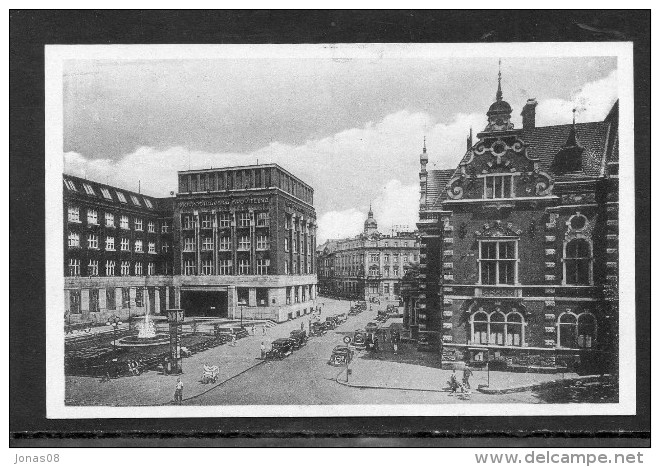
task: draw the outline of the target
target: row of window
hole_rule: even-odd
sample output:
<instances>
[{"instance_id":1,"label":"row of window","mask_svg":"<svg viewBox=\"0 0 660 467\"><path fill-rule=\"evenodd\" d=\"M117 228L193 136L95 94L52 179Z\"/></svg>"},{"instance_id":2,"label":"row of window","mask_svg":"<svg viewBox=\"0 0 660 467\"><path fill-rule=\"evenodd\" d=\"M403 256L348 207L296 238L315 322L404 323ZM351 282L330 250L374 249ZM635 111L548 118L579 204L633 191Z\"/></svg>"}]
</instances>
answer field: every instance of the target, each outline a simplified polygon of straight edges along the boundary
<instances>
[{"instance_id":1,"label":"row of window","mask_svg":"<svg viewBox=\"0 0 660 467\"><path fill-rule=\"evenodd\" d=\"M81 248L80 234L76 232L69 232L68 239L68 244L69 248ZM96 250L100 249L99 244L99 235L90 233L87 236L87 248ZM105 241L105 251L116 251L115 237L110 236L106 236ZM120 238L120 251L131 252L130 244L130 240L127 238ZM144 253L144 242L141 240L134 240L134 251L138 253ZM147 242L147 252L151 254L156 254L156 242ZM162 245L162 252L167 253L171 247L165 241Z\"/></svg>"},{"instance_id":2,"label":"row of window","mask_svg":"<svg viewBox=\"0 0 660 467\"><path fill-rule=\"evenodd\" d=\"M80 208L76 206L68 206L68 221L71 223L81 223ZM87 224L92 225L100 225L99 220L98 211L94 209L87 209ZM105 227L110 228L116 228L115 216L113 213L105 212ZM126 230L130 229L128 215L121 215L119 218L119 227ZM133 229L136 231L144 231L144 226L143 219L136 217L133 220ZM147 231L151 233L156 233L156 225L155 221L147 221ZM161 232L166 233L170 232L171 227L169 223L166 222L161 225Z\"/></svg>"},{"instance_id":3,"label":"row of window","mask_svg":"<svg viewBox=\"0 0 660 467\"><path fill-rule=\"evenodd\" d=\"M86 183L82 183L83 189L87 195L98 196L92 185ZM69 179L64 179L65 187L69 190L75 192L79 191L75 183ZM100 193L103 198L113 201L109 188L99 187ZM124 193L120 191L114 190L118 200L122 203L127 204L127 199ZM140 199L135 194L130 194L130 199L135 206L142 206ZM145 207L152 209L154 207L150 199L142 197Z\"/></svg>"},{"instance_id":4,"label":"row of window","mask_svg":"<svg viewBox=\"0 0 660 467\"><path fill-rule=\"evenodd\" d=\"M417 254L411 255L394 253L390 257L390 254L383 254L383 263L398 263L400 258L402 262L417 262L419 258ZM380 263L380 254L370 254L370 262L375 263Z\"/></svg>"},{"instance_id":5,"label":"row of window","mask_svg":"<svg viewBox=\"0 0 660 467\"><path fill-rule=\"evenodd\" d=\"M525 328L527 324L521 314L517 312L510 312L506 314L499 312L488 313L480 311L471 316L471 326L472 344L514 346L524 346L525 340ZM566 312L559 316L556 327L558 347L567 348L590 348L594 346L596 341L597 322L593 314L586 312L577 315L571 312Z\"/></svg>"},{"instance_id":6,"label":"row of window","mask_svg":"<svg viewBox=\"0 0 660 467\"><path fill-rule=\"evenodd\" d=\"M290 244L294 245L293 246L293 253L297 254L299 251L303 254L303 246L306 246L306 251L305 249L307 255L311 254L311 241L309 237L305 243L303 240L295 239L291 243L288 237L285 237L284 242L284 248L285 252L290 252Z\"/></svg>"},{"instance_id":7,"label":"row of window","mask_svg":"<svg viewBox=\"0 0 660 467\"><path fill-rule=\"evenodd\" d=\"M284 263L285 269L285 275L294 274L312 274L312 266L311 261L300 261L294 260L292 264L287 258Z\"/></svg>"},{"instance_id":8,"label":"row of window","mask_svg":"<svg viewBox=\"0 0 660 467\"><path fill-rule=\"evenodd\" d=\"M270 248L269 237L264 235L256 236L256 250L267 250ZM238 250L250 251L251 247L251 240L249 236L240 236L238 239ZM196 245L195 238L190 238L188 237L183 239L183 252L192 252L196 251ZM220 250L226 251L231 250L231 237L227 236L219 236L218 246ZM206 251L212 251L214 247L213 237L201 237L201 250Z\"/></svg>"},{"instance_id":9,"label":"row of window","mask_svg":"<svg viewBox=\"0 0 660 467\"><path fill-rule=\"evenodd\" d=\"M204 213L200 215L200 227L203 229L215 228L215 214ZM195 215L191 214L184 214L181 218L182 229L187 230L196 228L197 224L197 219ZM237 225L240 227L249 227L252 223L252 214L249 212L240 212L236 214L237 216ZM218 213L218 227L231 227L234 215L231 213ZM255 214L256 226L264 227L269 225L269 212L259 212Z\"/></svg>"},{"instance_id":10,"label":"row of window","mask_svg":"<svg viewBox=\"0 0 660 467\"><path fill-rule=\"evenodd\" d=\"M479 256L478 263L480 283L489 285L506 284L512 285L518 283L518 268L519 260L517 240L481 240L479 244ZM587 285L591 284L592 257L591 246L587 240L579 238L572 240L566 244L564 259L564 275L566 284L575 285Z\"/></svg>"},{"instance_id":11,"label":"row of window","mask_svg":"<svg viewBox=\"0 0 660 467\"><path fill-rule=\"evenodd\" d=\"M122 276L132 276L130 275L140 276L144 275L143 262L136 262L131 265L131 261L121 261L117 262L113 260L107 260L104 265L105 267L105 276L116 276L118 272ZM81 276L81 261L78 259L69 259L68 267L69 276ZM99 276L99 260L89 260L87 267L87 276ZM156 270L154 262L147 262L146 275L156 275Z\"/></svg>"},{"instance_id":12,"label":"row of window","mask_svg":"<svg viewBox=\"0 0 660 467\"><path fill-rule=\"evenodd\" d=\"M130 287L122 287L118 296L116 292L118 290L112 287L105 289L105 307L109 310L114 310L118 307L125 309L130 309L131 305L130 298ZM68 312L75 314L81 313L81 290L68 290L69 299ZM92 288L88 290L88 308L90 312L100 312L100 293L103 293L103 289ZM135 288L135 296L134 307L141 307L145 306L145 297L151 296L150 300L155 299L155 288L147 288L147 294L142 286ZM166 287L160 287L160 302L161 312L165 311L166 301L165 295L166 291ZM174 303L174 298L172 295L169 300ZM173 287L169 292L173 294Z\"/></svg>"},{"instance_id":13,"label":"row of window","mask_svg":"<svg viewBox=\"0 0 660 467\"><path fill-rule=\"evenodd\" d=\"M217 274L214 270L214 262L211 260L201 260L199 274L202 275L234 275L234 266L232 260L219 260ZM270 263L270 259L256 259L256 275L267 275L269 270ZM195 260L185 260L183 264L183 275L197 275ZM242 259L238 261L237 274L242 275L247 275L251 274L250 269L250 261Z\"/></svg>"}]
</instances>

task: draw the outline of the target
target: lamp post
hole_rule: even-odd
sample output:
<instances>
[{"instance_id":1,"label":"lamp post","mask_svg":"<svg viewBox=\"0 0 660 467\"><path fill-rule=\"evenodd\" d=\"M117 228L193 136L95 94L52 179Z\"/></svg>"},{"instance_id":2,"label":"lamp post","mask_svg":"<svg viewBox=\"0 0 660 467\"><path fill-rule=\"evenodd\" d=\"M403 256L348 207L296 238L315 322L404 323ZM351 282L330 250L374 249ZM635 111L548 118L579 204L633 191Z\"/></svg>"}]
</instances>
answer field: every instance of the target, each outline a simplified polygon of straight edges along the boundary
<instances>
[{"instance_id":1,"label":"lamp post","mask_svg":"<svg viewBox=\"0 0 660 467\"><path fill-rule=\"evenodd\" d=\"M243 327L243 306L240 306L240 324L241 330Z\"/></svg>"},{"instance_id":2,"label":"lamp post","mask_svg":"<svg viewBox=\"0 0 660 467\"><path fill-rule=\"evenodd\" d=\"M109 319L106 323L106 325L111 326L112 326L113 330L113 350L116 351L116 344L117 338L116 338L118 326L122 324L121 320L116 316L115 316L111 319Z\"/></svg>"}]
</instances>

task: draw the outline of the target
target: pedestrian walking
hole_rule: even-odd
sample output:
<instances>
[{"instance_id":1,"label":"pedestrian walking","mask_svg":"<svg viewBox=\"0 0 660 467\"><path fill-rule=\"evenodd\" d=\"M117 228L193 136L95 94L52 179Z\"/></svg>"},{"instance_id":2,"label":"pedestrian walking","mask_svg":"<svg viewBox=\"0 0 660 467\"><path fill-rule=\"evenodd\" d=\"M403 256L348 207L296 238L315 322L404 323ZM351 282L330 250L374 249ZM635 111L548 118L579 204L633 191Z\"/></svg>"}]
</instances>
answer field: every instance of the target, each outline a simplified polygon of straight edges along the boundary
<instances>
[{"instance_id":1,"label":"pedestrian walking","mask_svg":"<svg viewBox=\"0 0 660 467\"><path fill-rule=\"evenodd\" d=\"M177 383L175 388L174 399L175 403L180 405L182 403L183 395L182 397L183 391L183 384L180 377L177 378Z\"/></svg>"},{"instance_id":2,"label":"pedestrian walking","mask_svg":"<svg viewBox=\"0 0 660 467\"><path fill-rule=\"evenodd\" d=\"M256 330L255 325L253 323L251 328L252 330L252 334L254 337Z\"/></svg>"},{"instance_id":3,"label":"pedestrian walking","mask_svg":"<svg viewBox=\"0 0 660 467\"><path fill-rule=\"evenodd\" d=\"M266 348L264 343L262 340L260 348L261 352L261 359L265 359L266 353Z\"/></svg>"},{"instance_id":4,"label":"pedestrian walking","mask_svg":"<svg viewBox=\"0 0 660 467\"><path fill-rule=\"evenodd\" d=\"M393 342L394 354L397 354L398 350L398 343L395 341Z\"/></svg>"},{"instance_id":5,"label":"pedestrian walking","mask_svg":"<svg viewBox=\"0 0 660 467\"><path fill-rule=\"evenodd\" d=\"M304 322L301 322L301 327L300 325L301 331L304 330Z\"/></svg>"},{"instance_id":6,"label":"pedestrian walking","mask_svg":"<svg viewBox=\"0 0 660 467\"><path fill-rule=\"evenodd\" d=\"M459 384L457 380L456 375L455 369L453 369L449 381L448 380L450 391L449 396L453 396L456 392L459 387Z\"/></svg>"},{"instance_id":7,"label":"pedestrian walking","mask_svg":"<svg viewBox=\"0 0 660 467\"><path fill-rule=\"evenodd\" d=\"M466 362L463 372L463 376L462 380L463 386L467 389L471 389L470 382L469 384L469 379L473 374L472 370L469 367L467 363Z\"/></svg>"},{"instance_id":8,"label":"pedestrian walking","mask_svg":"<svg viewBox=\"0 0 660 467\"><path fill-rule=\"evenodd\" d=\"M262 327L262 335L265 336L266 334L266 327L265 323Z\"/></svg>"},{"instance_id":9,"label":"pedestrian walking","mask_svg":"<svg viewBox=\"0 0 660 467\"><path fill-rule=\"evenodd\" d=\"M232 334L231 342L230 345L235 347L236 345L236 335L234 334Z\"/></svg>"}]
</instances>

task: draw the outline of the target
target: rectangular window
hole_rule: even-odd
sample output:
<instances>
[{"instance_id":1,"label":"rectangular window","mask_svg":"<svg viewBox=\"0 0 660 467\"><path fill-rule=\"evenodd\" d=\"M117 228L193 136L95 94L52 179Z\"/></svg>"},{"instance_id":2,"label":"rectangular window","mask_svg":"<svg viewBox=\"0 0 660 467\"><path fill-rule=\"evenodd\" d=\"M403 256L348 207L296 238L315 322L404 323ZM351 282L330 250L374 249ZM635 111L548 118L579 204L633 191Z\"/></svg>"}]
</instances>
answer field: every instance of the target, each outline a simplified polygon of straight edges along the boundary
<instances>
[{"instance_id":1,"label":"rectangular window","mask_svg":"<svg viewBox=\"0 0 660 467\"><path fill-rule=\"evenodd\" d=\"M168 222L164 221L163 220L161 227L161 233L169 233L170 231L170 225Z\"/></svg>"},{"instance_id":2,"label":"rectangular window","mask_svg":"<svg viewBox=\"0 0 660 467\"><path fill-rule=\"evenodd\" d=\"M283 272L287 275L290 274L290 265L289 260L285 260L284 267L285 265L285 272Z\"/></svg>"},{"instance_id":3,"label":"rectangular window","mask_svg":"<svg viewBox=\"0 0 660 467\"><path fill-rule=\"evenodd\" d=\"M107 236L105 240L105 247L106 251L115 251L115 244L114 237Z\"/></svg>"},{"instance_id":4,"label":"rectangular window","mask_svg":"<svg viewBox=\"0 0 660 467\"><path fill-rule=\"evenodd\" d=\"M213 238L211 237L202 237L202 250L208 251L212 251L213 249Z\"/></svg>"},{"instance_id":5,"label":"rectangular window","mask_svg":"<svg viewBox=\"0 0 660 467\"><path fill-rule=\"evenodd\" d=\"M149 262L148 265L148 275L152 276L155 275L155 265L153 262Z\"/></svg>"},{"instance_id":6,"label":"rectangular window","mask_svg":"<svg viewBox=\"0 0 660 467\"><path fill-rule=\"evenodd\" d=\"M68 221L74 223L80 223L80 221L79 208L75 206L69 206L68 209Z\"/></svg>"},{"instance_id":7,"label":"rectangular window","mask_svg":"<svg viewBox=\"0 0 660 467\"><path fill-rule=\"evenodd\" d=\"M257 262L257 274L260 275L266 275L268 274L269 264L269 259L258 259Z\"/></svg>"},{"instance_id":8,"label":"rectangular window","mask_svg":"<svg viewBox=\"0 0 660 467\"><path fill-rule=\"evenodd\" d=\"M92 234L88 234L87 243L88 250L89 249L99 249L98 239L98 235Z\"/></svg>"},{"instance_id":9,"label":"rectangular window","mask_svg":"<svg viewBox=\"0 0 660 467\"><path fill-rule=\"evenodd\" d=\"M241 259L240 261L239 259L239 275L246 275L250 274L250 265L249 260L245 259Z\"/></svg>"},{"instance_id":10,"label":"rectangular window","mask_svg":"<svg viewBox=\"0 0 660 467\"><path fill-rule=\"evenodd\" d=\"M126 230L130 229L129 228L129 221L128 216L124 215L123 214L120 218L120 228Z\"/></svg>"},{"instance_id":11,"label":"rectangular window","mask_svg":"<svg viewBox=\"0 0 660 467\"><path fill-rule=\"evenodd\" d=\"M130 289L129 287L125 287L121 289L122 308L129 308L130 306Z\"/></svg>"},{"instance_id":12,"label":"rectangular window","mask_svg":"<svg viewBox=\"0 0 660 467\"><path fill-rule=\"evenodd\" d=\"M114 276L115 274L115 261L107 260L105 266L106 276Z\"/></svg>"},{"instance_id":13,"label":"rectangular window","mask_svg":"<svg viewBox=\"0 0 660 467\"><path fill-rule=\"evenodd\" d=\"M390 295L389 294L390 288L388 283L385 283L384 286L384 294Z\"/></svg>"},{"instance_id":14,"label":"rectangular window","mask_svg":"<svg viewBox=\"0 0 660 467\"><path fill-rule=\"evenodd\" d=\"M220 250L227 251L231 249L231 238L228 236L223 236L221 237L220 238Z\"/></svg>"},{"instance_id":15,"label":"rectangular window","mask_svg":"<svg viewBox=\"0 0 660 467\"><path fill-rule=\"evenodd\" d=\"M490 199L505 198L513 197L512 185L513 175L498 175L496 176L488 176L484 178L484 198Z\"/></svg>"},{"instance_id":16,"label":"rectangular window","mask_svg":"<svg viewBox=\"0 0 660 467\"><path fill-rule=\"evenodd\" d=\"M201 228L205 229L209 229L212 228L212 215L210 214L203 214L201 217Z\"/></svg>"},{"instance_id":17,"label":"rectangular window","mask_svg":"<svg viewBox=\"0 0 660 467\"><path fill-rule=\"evenodd\" d=\"M162 252L167 253L168 253L170 246L167 242L163 242L162 245L161 250L162 248Z\"/></svg>"},{"instance_id":18,"label":"rectangular window","mask_svg":"<svg viewBox=\"0 0 660 467\"><path fill-rule=\"evenodd\" d=\"M141 204L138 198L134 195L130 195L131 197L131 199L134 205L139 206L141 206Z\"/></svg>"},{"instance_id":19,"label":"rectangular window","mask_svg":"<svg viewBox=\"0 0 660 467\"><path fill-rule=\"evenodd\" d=\"M294 237L293 242L293 253L296 254L297 254L298 250L298 242L297 238Z\"/></svg>"},{"instance_id":20,"label":"rectangular window","mask_svg":"<svg viewBox=\"0 0 660 467\"><path fill-rule=\"evenodd\" d=\"M88 275L91 276L98 276L98 267L99 265L98 260L89 260L88 267Z\"/></svg>"},{"instance_id":21,"label":"rectangular window","mask_svg":"<svg viewBox=\"0 0 660 467\"><path fill-rule=\"evenodd\" d=\"M260 212L258 213L257 214L257 226L268 226L269 224L269 213L267 212Z\"/></svg>"},{"instance_id":22,"label":"rectangular window","mask_svg":"<svg viewBox=\"0 0 660 467\"><path fill-rule=\"evenodd\" d=\"M151 209L153 209L153 205L151 201L149 199L145 198L143 198L146 206Z\"/></svg>"},{"instance_id":23,"label":"rectangular window","mask_svg":"<svg viewBox=\"0 0 660 467\"><path fill-rule=\"evenodd\" d=\"M80 260L78 259L70 259L69 262L69 276L79 276L80 274Z\"/></svg>"},{"instance_id":24,"label":"rectangular window","mask_svg":"<svg viewBox=\"0 0 660 467\"><path fill-rule=\"evenodd\" d=\"M108 310L112 310L116 309L116 289L112 287L106 289L106 307Z\"/></svg>"},{"instance_id":25,"label":"rectangular window","mask_svg":"<svg viewBox=\"0 0 660 467\"><path fill-rule=\"evenodd\" d=\"M393 254L393 263L397 264L399 261L399 254Z\"/></svg>"},{"instance_id":26,"label":"rectangular window","mask_svg":"<svg viewBox=\"0 0 660 467\"><path fill-rule=\"evenodd\" d=\"M115 214L106 212L105 215L105 226L108 228L114 228L115 226L114 215Z\"/></svg>"},{"instance_id":27,"label":"rectangular window","mask_svg":"<svg viewBox=\"0 0 660 467\"><path fill-rule=\"evenodd\" d=\"M195 261L193 260L185 260L184 263L184 275L195 275Z\"/></svg>"},{"instance_id":28,"label":"rectangular window","mask_svg":"<svg viewBox=\"0 0 660 467\"><path fill-rule=\"evenodd\" d=\"M204 275L212 275L213 273L213 261L211 260L203 260L201 266L201 274Z\"/></svg>"},{"instance_id":29,"label":"rectangular window","mask_svg":"<svg viewBox=\"0 0 660 467\"><path fill-rule=\"evenodd\" d=\"M400 268L396 267L394 268L393 269L393 275L396 277L400 276Z\"/></svg>"},{"instance_id":30,"label":"rectangular window","mask_svg":"<svg viewBox=\"0 0 660 467\"><path fill-rule=\"evenodd\" d=\"M77 192L77 189L75 185L72 180L65 179L64 182L66 186L69 190Z\"/></svg>"},{"instance_id":31,"label":"rectangular window","mask_svg":"<svg viewBox=\"0 0 660 467\"><path fill-rule=\"evenodd\" d=\"M80 246L80 236L79 234L74 232L70 232L68 236L68 247L71 248L79 248Z\"/></svg>"},{"instance_id":32,"label":"rectangular window","mask_svg":"<svg viewBox=\"0 0 660 467\"><path fill-rule=\"evenodd\" d=\"M195 240L194 238L186 237L188 238L184 238L184 246L183 250L187 252L191 252L195 251Z\"/></svg>"},{"instance_id":33,"label":"rectangular window","mask_svg":"<svg viewBox=\"0 0 660 467\"><path fill-rule=\"evenodd\" d=\"M95 289L89 289L89 311L95 313L99 312L99 289L93 288Z\"/></svg>"},{"instance_id":34,"label":"rectangular window","mask_svg":"<svg viewBox=\"0 0 660 467\"><path fill-rule=\"evenodd\" d=\"M501 284L514 284L516 280L517 254L516 241L480 241L480 255L479 262L481 283L494 285Z\"/></svg>"},{"instance_id":35,"label":"rectangular window","mask_svg":"<svg viewBox=\"0 0 660 467\"><path fill-rule=\"evenodd\" d=\"M87 223L93 225L98 225L98 213L96 210L88 209L87 212Z\"/></svg>"},{"instance_id":36,"label":"rectangular window","mask_svg":"<svg viewBox=\"0 0 660 467\"><path fill-rule=\"evenodd\" d=\"M257 236L257 247L255 247L259 250L265 250L269 249L269 240L268 236L264 236L261 235Z\"/></svg>"},{"instance_id":37,"label":"rectangular window","mask_svg":"<svg viewBox=\"0 0 660 467\"><path fill-rule=\"evenodd\" d=\"M249 288L241 287L239 287L235 290L237 290L237 297L238 305L245 306L247 306L249 302Z\"/></svg>"},{"instance_id":38,"label":"rectangular window","mask_svg":"<svg viewBox=\"0 0 660 467\"><path fill-rule=\"evenodd\" d=\"M142 262L136 262L135 265L135 275L138 276L142 276L143 274L143 267Z\"/></svg>"},{"instance_id":39,"label":"rectangular window","mask_svg":"<svg viewBox=\"0 0 660 467\"><path fill-rule=\"evenodd\" d=\"M243 251L251 249L250 248L250 237L248 236L241 236L240 235L239 240L238 250L243 250Z\"/></svg>"},{"instance_id":40,"label":"rectangular window","mask_svg":"<svg viewBox=\"0 0 660 467\"><path fill-rule=\"evenodd\" d=\"M230 260L220 260L219 263L219 274L222 275L232 275L232 261Z\"/></svg>"},{"instance_id":41,"label":"rectangular window","mask_svg":"<svg viewBox=\"0 0 660 467\"><path fill-rule=\"evenodd\" d=\"M134 230L139 231L143 231L143 223L142 219L138 218L135 218L134 221Z\"/></svg>"},{"instance_id":42,"label":"rectangular window","mask_svg":"<svg viewBox=\"0 0 660 467\"><path fill-rule=\"evenodd\" d=\"M122 238L121 241L121 245L120 247L121 251L130 251L130 240L126 238Z\"/></svg>"},{"instance_id":43,"label":"rectangular window","mask_svg":"<svg viewBox=\"0 0 660 467\"><path fill-rule=\"evenodd\" d=\"M141 240L135 240L134 244L135 250L135 252L140 253L144 252L143 251L143 241Z\"/></svg>"},{"instance_id":44,"label":"rectangular window","mask_svg":"<svg viewBox=\"0 0 660 467\"><path fill-rule=\"evenodd\" d=\"M87 184L88 183L83 183L83 187L85 191L88 195L96 196L96 194L91 185Z\"/></svg>"},{"instance_id":45,"label":"rectangular window","mask_svg":"<svg viewBox=\"0 0 660 467\"><path fill-rule=\"evenodd\" d=\"M154 242L149 242L148 245L148 253L152 254L156 254L156 243Z\"/></svg>"},{"instance_id":46,"label":"rectangular window","mask_svg":"<svg viewBox=\"0 0 660 467\"><path fill-rule=\"evenodd\" d=\"M239 226L242 227L249 227L251 222L251 216L249 212L243 212L239 213Z\"/></svg>"},{"instance_id":47,"label":"rectangular window","mask_svg":"<svg viewBox=\"0 0 660 467\"><path fill-rule=\"evenodd\" d=\"M100 189L102 193L103 197L109 200L112 200L112 197L108 189L106 188L100 188Z\"/></svg>"},{"instance_id":48,"label":"rectangular window","mask_svg":"<svg viewBox=\"0 0 660 467\"><path fill-rule=\"evenodd\" d=\"M222 213L219 215L220 227L230 227L231 225L232 218L230 213Z\"/></svg>"},{"instance_id":49,"label":"rectangular window","mask_svg":"<svg viewBox=\"0 0 660 467\"><path fill-rule=\"evenodd\" d=\"M149 221L148 224L148 232L151 233L155 233L155 222L153 221Z\"/></svg>"},{"instance_id":50,"label":"rectangular window","mask_svg":"<svg viewBox=\"0 0 660 467\"><path fill-rule=\"evenodd\" d=\"M390 261L390 256L389 254L385 254L384 257L384 263L389 263Z\"/></svg>"},{"instance_id":51,"label":"rectangular window","mask_svg":"<svg viewBox=\"0 0 660 467\"><path fill-rule=\"evenodd\" d=\"M121 276L129 276L130 274L130 262L128 261L122 261L121 264Z\"/></svg>"},{"instance_id":52,"label":"rectangular window","mask_svg":"<svg viewBox=\"0 0 660 467\"><path fill-rule=\"evenodd\" d=\"M370 255L370 261L373 262L378 263L380 260L380 258L378 254L374 254Z\"/></svg>"},{"instance_id":53,"label":"rectangular window","mask_svg":"<svg viewBox=\"0 0 660 467\"><path fill-rule=\"evenodd\" d=\"M116 191L117 197L121 203L127 203L127 200L125 196L122 192Z\"/></svg>"},{"instance_id":54,"label":"rectangular window","mask_svg":"<svg viewBox=\"0 0 660 467\"><path fill-rule=\"evenodd\" d=\"M284 241L284 246L285 252L289 252L289 238L285 238Z\"/></svg>"},{"instance_id":55,"label":"rectangular window","mask_svg":"<svg viewBox=\"0 0 660 467\"><path fill-rule=\"evenodd\" d=\"M190 230L195 228L195 223L194 216L192 215L183 215L182 218L182 229L186 230Z\"/></svg>"}]
</instances>

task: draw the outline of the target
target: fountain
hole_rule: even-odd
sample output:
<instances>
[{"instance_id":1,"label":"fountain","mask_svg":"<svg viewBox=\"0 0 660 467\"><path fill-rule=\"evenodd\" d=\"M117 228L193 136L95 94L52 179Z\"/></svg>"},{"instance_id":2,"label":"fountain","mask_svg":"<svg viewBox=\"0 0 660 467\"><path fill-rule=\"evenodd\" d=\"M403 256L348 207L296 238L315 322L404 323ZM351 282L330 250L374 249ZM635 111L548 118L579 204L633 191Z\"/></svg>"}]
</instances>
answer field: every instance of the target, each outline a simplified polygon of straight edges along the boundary
<instances>
[{"instance_id":1,"label":"fountain","mask_svg":"<svg viewBox=\"0 0 660 467\"><path fill-rule=\"evenodd\" d=\"M125 347L140 347L157 345L161 345L169 342L169 334L157 334L154 322L147 311L144 316L143 320L137 324L138 330L138 335L125 337L118 340L117 345Z\"/></svg>"}]
</instances>

